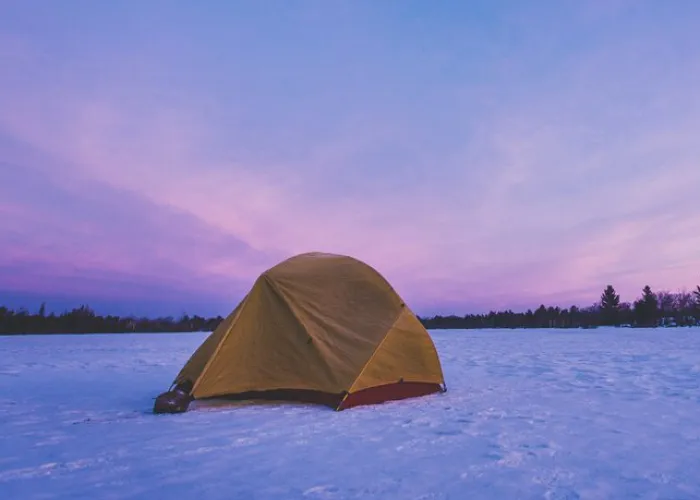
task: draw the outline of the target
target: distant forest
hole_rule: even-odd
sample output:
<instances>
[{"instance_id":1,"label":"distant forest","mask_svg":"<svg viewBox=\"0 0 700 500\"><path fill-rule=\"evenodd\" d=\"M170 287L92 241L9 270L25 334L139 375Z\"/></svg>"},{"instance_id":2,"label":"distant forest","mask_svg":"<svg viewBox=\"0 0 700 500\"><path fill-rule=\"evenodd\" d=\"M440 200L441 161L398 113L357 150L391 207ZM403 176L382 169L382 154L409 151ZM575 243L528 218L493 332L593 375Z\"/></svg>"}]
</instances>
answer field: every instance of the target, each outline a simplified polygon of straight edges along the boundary
<instances>
[{"instance_id":1,"label":"distant forest","mask_svg":"<svg viewBox=\"0 0 700 500\"><path fill-rule=\"evenodd\" d=\"M424 317L418 317L427 329L521 328L594 328L600 326L650 327L663 326L689 326L700 325L700 286L692 292L653 292L649 286L644 287L640 297L631 303L622 301L612 285L608 285L603 291L599 301L587 307L572 306L568 308L540 306L536 309L524 312L502 311L493 311L486 314L477 314ZM85 305L58 315L53 313L47 314L43 304L36 313L31 313L25 309L14 310L0 306L0 334L73 333L185 332L212 331L224 318L220 316L209 318L185 315L181 317L144 318L97 315L91 308Z\"/></svg>"}]
</instances>

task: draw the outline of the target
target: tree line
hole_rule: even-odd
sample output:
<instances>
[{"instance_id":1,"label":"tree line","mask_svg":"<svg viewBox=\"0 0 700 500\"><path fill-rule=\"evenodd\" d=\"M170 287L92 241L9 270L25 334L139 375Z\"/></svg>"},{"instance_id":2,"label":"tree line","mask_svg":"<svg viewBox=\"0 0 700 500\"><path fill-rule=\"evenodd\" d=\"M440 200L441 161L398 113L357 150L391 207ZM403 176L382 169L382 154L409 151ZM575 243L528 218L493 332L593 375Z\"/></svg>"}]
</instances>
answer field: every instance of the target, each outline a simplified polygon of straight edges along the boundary
<instances>
[{"instance_id":1,"label":"tree line","mask_svg":"<svg viewBox=\"0 0 700 500\"><path fill-rule=\"evenodd\" d=\"M0 307L0 334L45 333L135 333L212 331L224 318L220 316L207 318L196 315L192 316L184 315L179 318L167 317L151 318L123 317L111 315L104 316L96 314L89 306L84 305L57 315L53 313L47 314L44 303L36 313L31 313L23 308L15 311L6 307Z\"/></svg>"},{"instance_id":2,"label":"tree line","mask_svg":"<svg viewBox=\"0 0 700 500\"><path fill-rule=\"evenodd\" d=\"M524 312L502 311L492 311L486 314L451 315L447 316L418 317L427 329L519 328L593 328L599 326L653 327L660 326L687 326L700 325L700 286L692 292L653 292L649 286L643 288L641 296L631 303L622 301L612 285L608 285L603 291L599 301L587 307L572 306L564 308L541 305L536 309ZM127 333L178 332L213 331L224 318L220 316L207 318L196 315L192 316L148 318L124 317L109 315L103 317L86 305L59 314L47 313L43 303L37 312L31 313L22 307L16 311L6 307L0 307L0 334L59 333Z\"/></svg>"},{"instance_id":3,"label":"tree line","mask_svg":"<svg viewBox=\"0 0 700 500\"><path fill-rule=\"evenodd\" d=\"M675 293L664 291L655 292L647 285L642 290L641 296L632 302L622 302L620 296L612 285L607 285L603 291L599 301L587 307L572 306L567 308L539 306L536 310L529 310L525 312L501 311L492 311L486 314L471 314L463 316L435 316L427 318L420 318L423 324L429 329L511 328L592 328L600 326L654 327L661 326L691 326L700 325L700 285L692 292L683 291Z\"/></svg>"}]
</instances>

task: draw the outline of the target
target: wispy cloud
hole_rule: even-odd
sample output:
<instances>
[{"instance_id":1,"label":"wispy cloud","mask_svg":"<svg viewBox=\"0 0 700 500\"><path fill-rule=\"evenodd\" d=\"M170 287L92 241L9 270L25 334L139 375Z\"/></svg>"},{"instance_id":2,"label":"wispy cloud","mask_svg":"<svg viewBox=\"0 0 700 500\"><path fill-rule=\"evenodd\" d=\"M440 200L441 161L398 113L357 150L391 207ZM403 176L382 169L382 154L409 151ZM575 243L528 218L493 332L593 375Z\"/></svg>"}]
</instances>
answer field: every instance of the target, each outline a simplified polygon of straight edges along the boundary
<instances>
[{"instance_id":1,"label":"wispy cloud","mask_svg":"<svg viewBox=\"0 0 700 500\"><path fill-rule=\"evenodd\" d=\"M277 258L253 249L234 235L209 226L192 215L174 208L157 204L135 193L63 173L59 175L29 167L4 163L0 173L0 188L5 216L0 223L0 230L5 236L0 244L0 270L3 291L42 292L50 296L77 295L117 299L126 294L135 300L147 298L154 289L160 290L159 296L206 297L220 303L224 297L231 301L239 299L256 275Z\"/></svg>"}]
</instances>

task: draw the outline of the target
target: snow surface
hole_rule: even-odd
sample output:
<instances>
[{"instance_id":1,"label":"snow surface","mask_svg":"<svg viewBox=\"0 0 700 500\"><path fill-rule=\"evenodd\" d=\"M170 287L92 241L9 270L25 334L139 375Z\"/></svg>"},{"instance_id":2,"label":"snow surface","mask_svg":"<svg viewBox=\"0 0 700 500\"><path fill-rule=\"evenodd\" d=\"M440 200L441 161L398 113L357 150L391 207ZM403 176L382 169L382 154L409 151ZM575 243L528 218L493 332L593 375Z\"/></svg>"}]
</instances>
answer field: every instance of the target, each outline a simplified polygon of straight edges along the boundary
<instances>
[{"instance_id":1,"label":"snow surface","mask_svg":"<svg viewBox=\"0 0 700 500\"><path fill-rule=\"evenodd\" d=\"M600 330L431 331L441 356L448 386L448 393L338 412L317 406L286 404L236 404L200 406L182 415L151 415L153 398L163 391L206 334L176 334L0 337L0 499L61 498L330 499L343 498L422 499L637 498L700 499L700 329Z\"/></svg>"}]
</instances>

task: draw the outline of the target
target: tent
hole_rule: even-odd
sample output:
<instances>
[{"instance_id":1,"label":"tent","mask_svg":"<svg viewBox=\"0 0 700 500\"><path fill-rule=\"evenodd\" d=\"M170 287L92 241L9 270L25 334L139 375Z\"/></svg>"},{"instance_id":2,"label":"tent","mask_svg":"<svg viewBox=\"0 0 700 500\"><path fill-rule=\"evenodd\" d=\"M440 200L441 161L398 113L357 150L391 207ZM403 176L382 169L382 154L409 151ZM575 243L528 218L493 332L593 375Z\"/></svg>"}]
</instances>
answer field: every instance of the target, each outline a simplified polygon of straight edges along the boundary
<instances>
[{"instance_id":1,"label":"tent","mask_svg":"<svg viewBox=\"0 0 700 500\"><path fill-rule=\"evenodd\" d=\"M249 292L194 353L181 370L173 383L175 390L162 395L154 408L156 412L185 411L191 400L211 398L288 400L321 403L340 410L356 406L425 395L446 390L441 366L436 349L427 331L386 280L372 267L352 257L323 253L306 253L289 258L261 274Z\"/></svg>"}]
</instances>

